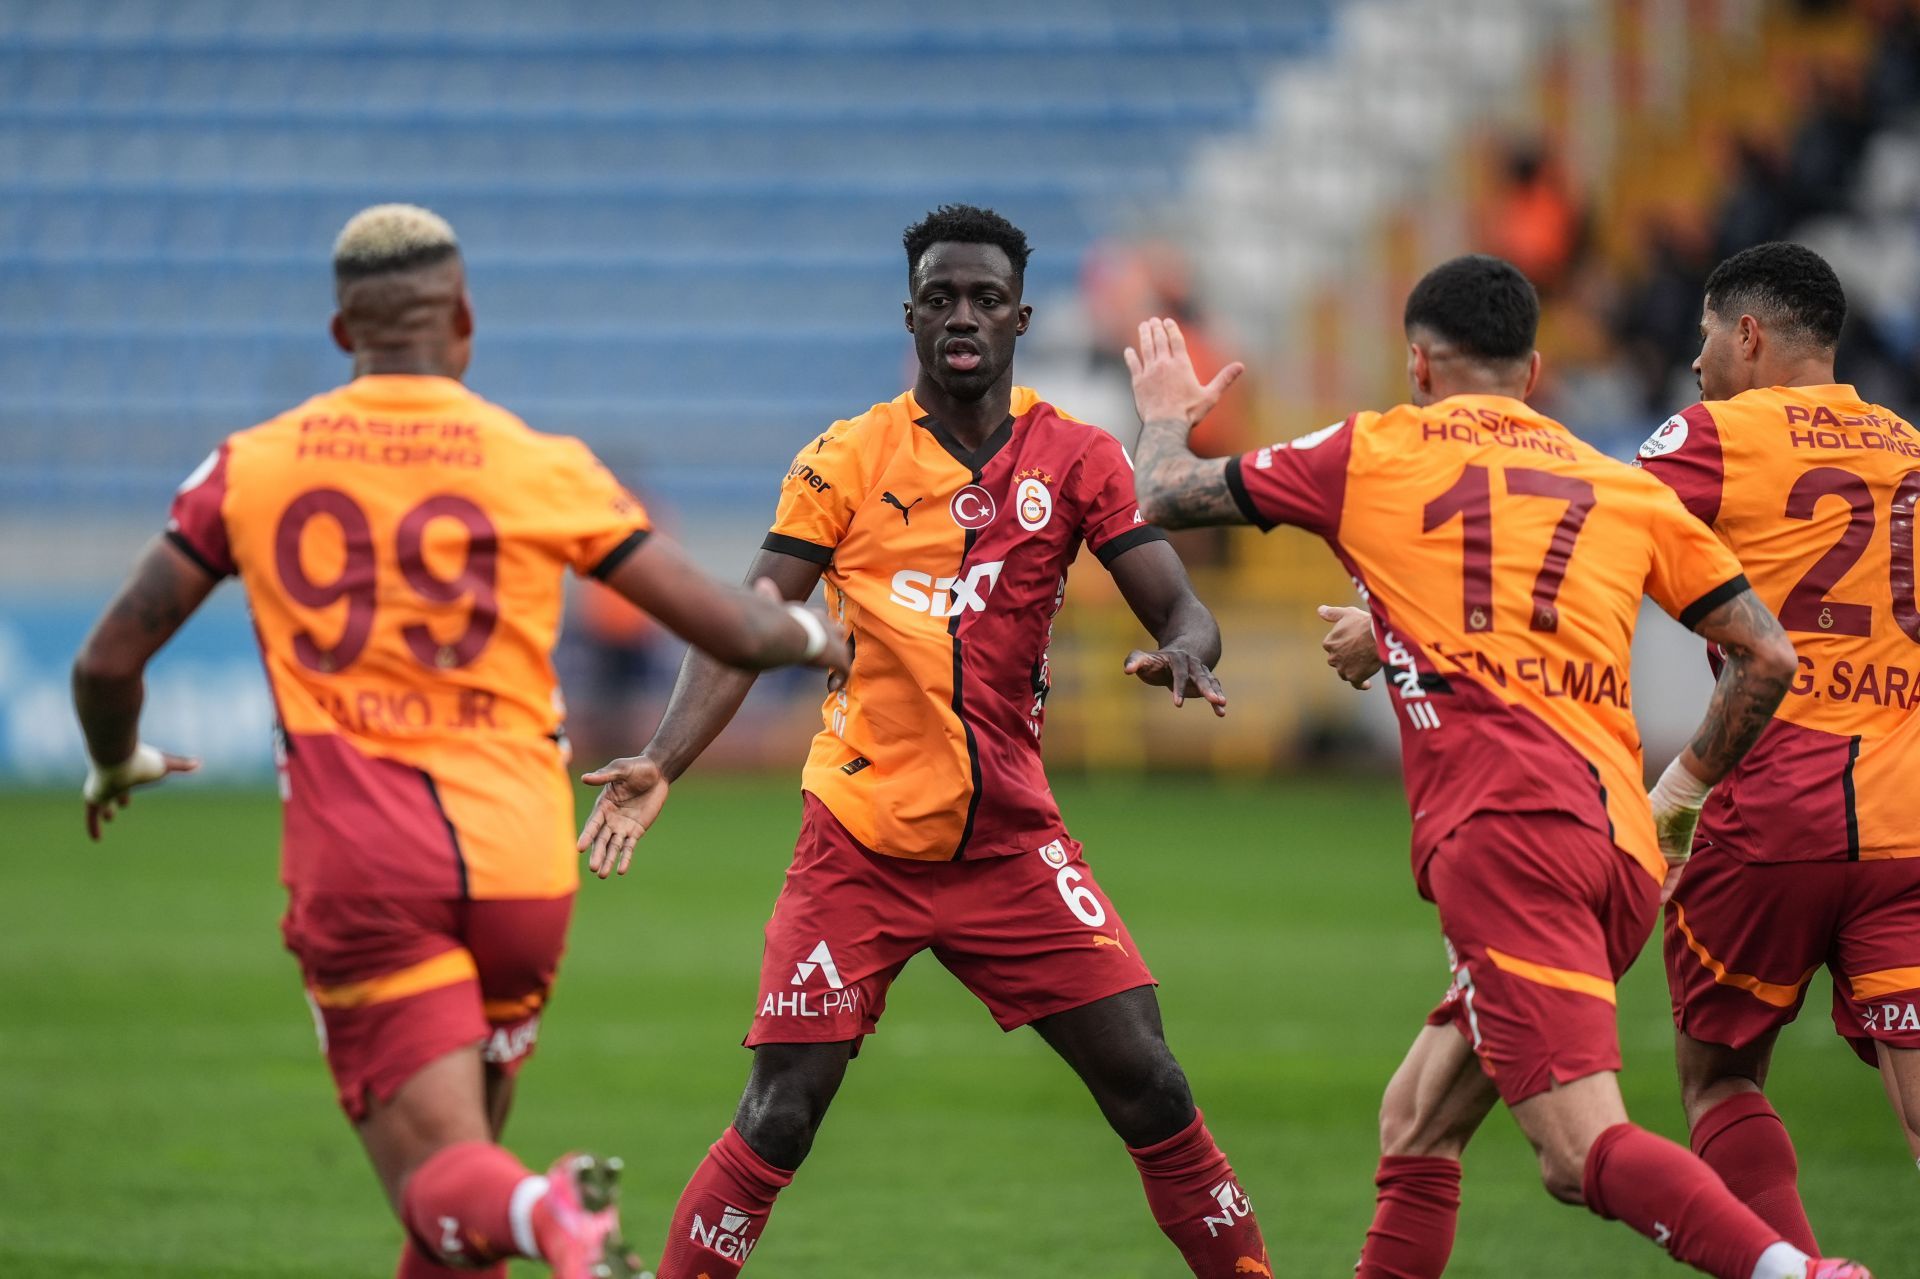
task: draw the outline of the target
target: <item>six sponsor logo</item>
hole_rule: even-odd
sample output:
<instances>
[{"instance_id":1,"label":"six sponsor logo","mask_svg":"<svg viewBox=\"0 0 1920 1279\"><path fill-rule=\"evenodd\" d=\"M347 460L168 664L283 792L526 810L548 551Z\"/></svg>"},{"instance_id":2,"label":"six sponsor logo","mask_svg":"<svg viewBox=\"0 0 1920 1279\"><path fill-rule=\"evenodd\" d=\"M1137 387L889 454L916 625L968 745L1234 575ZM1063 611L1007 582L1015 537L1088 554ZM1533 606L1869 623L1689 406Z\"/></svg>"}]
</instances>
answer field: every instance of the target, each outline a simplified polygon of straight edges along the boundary
<instances>
[{"instance_id":1,"label":"six sponsor logo","mask_svg":"<svg viewBox=\"0 0 1920 1279\"><path fill-rule=\"evenodd\" d=\"M940 576L909 569L899 570L892 580L891 602L904 608L938 618L984 610L988 596L996 585L1004 564L1003 559L974 565L961 576Z\"/></svg>"},{"instance_id":2,"label":"six sponsor logo","mask_svg":"<svg viewBox=\"0 0 1920 1279\"><path fill-rule=\"evenodd\" d=\"M694 1215L689 1237L694 1244L729 1260L745 1263L758 1240L750 1231L753 1225L753 1215L744 1210L728 1205L723 1207L719 1219L710 1226L698 1212Z\"/></svg>"},{"instance_id":3,"label":"six sponsor logo","mask_svg":"<svg viewBox=\"0 0 1920 1279\"><path fill-rule=\"evenodd\" d=\"M1214 1198L1219 1207L1219 1213L1206 1215L1203 1219L1209 1230L1210 1237L1217 1237L1222 1229L1231 1229L1252 1214L1250 1200L1233 1180L1225 1180L1211 1188L1208 1193Z\"/></svg>"}]
</instances>

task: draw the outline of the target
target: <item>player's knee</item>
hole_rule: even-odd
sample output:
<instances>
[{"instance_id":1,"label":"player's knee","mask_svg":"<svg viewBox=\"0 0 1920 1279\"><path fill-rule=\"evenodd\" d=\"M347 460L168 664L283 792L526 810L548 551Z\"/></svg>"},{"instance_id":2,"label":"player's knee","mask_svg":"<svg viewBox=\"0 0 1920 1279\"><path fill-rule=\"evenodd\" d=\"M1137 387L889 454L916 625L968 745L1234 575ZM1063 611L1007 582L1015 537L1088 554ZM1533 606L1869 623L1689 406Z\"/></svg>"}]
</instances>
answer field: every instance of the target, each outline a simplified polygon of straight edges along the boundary
<instances>
[{"instance_id":1,"label":"player's knee","mask_svg":"<svg viewBox=\"0 0 1920 1279\"><path fill-rule=\"evenodd\" d=\"M1404 1083L1400 1074L1396 1074L1383 1094L1379 1111L1379 1133L1381 1154L1391 1156L1416 1156L1428 1153L1418 1148L1418 1114L1414 1087Z\"/></svg>"},{"instance_id":2,"label":"player's knee","mask_svg":"<svg viewBox=\"0 0 1920 1279\"><path fill-rule=\"evenodd\" d=\"M750 1092L743 1098L734 1120L734 1127L752 1150L775 1167L789 1170L797 1169L807 1156L818 1128L819 1118L805 1097L798 1092L773 1089L758 1093Z\"/></svg>"},{"instance_id":3,"label":"player's knee","mask_svg":"<svg viewBox=\"0 0 1920 1279\"><path fill-rule=\"evenodd\" d=\"M1102 1099L1104 1108L1116 1132L1128 1145L1138 1147L1156 1144L1177 1134L1192 1122L1196 1111L1190 1087L1182 1069L1169 1053L1138 1074L1125 1087Z\"/></svg>"},{"instance_id":4,"label":"player's knee","mask_svg":"<svg viewBox=\"0 0 1920 1279\"><path fill-rule=\"evenodd\" d=\"M1586 1151L1563 1147L1545 1147L1540 1150L1539 1155L1542 1183L1549 1194L1560 1202L1576 1206L1584 1204L1585 1168Z\"/></svg>"}]
</instances>

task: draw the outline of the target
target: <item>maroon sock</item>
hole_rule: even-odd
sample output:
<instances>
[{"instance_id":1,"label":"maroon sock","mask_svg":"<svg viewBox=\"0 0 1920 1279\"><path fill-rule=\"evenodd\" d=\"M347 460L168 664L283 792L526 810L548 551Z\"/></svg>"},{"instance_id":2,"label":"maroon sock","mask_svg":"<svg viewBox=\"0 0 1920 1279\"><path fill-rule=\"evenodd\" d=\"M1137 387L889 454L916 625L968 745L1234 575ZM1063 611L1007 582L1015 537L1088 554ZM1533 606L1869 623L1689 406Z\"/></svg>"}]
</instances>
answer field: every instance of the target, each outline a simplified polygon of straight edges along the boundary
<instances>
[{"instance_id":1,"label":"maroon sock","mask_svg":"<svg viewBox=\"0 0 1920 1279\"><path fill-rule=\"evenodd\" d=\"M1437 1157L1382 1156L1376 1176L1377 1205L1356 1272L1357 1279L1437 1279L1444 1272L1453 1246L1460 1202L1461 1165L1457 1160Z\"/></svg>"},{"instance_id":2,"label":"maroon sock","mask_svg":"<svg viewBox=\"0 0 1920 1279\"><path fill-rule=\"evenodd\" d=\"M426 1253L419 1244L410 1238L404 1245L395 1279L507 1279L507 1264L503 1261L478 1270L470 1268L454 1268L442 1265Z\"/></svg>"},{"instance_id":3,"label":"maroon sock","mask_svg":"<svg viewBox=\"0 0 1920 1279\"><path fill-rule=\"evenodd\" d=\"M733 1127L727 1128L691 1177L674 1211L657 1274L659 1279L735 1279L755 1246L779 1192L791 1182L793 1172L774 1167L755 1153Z\"/></svg>"},{"instance_id":4,"label":"maroon sock","mask_svg":"<svg viewBox=\"0 0 1920 1279\"><path fill-rule=\"evenodd\" d=\"M1190 1125L1171 1138L1146 1148L1129 1148L1141 1176L1150 1210L1161 1229L1180 1251L1193 1274L1201 1279L1236 1279L1271 1275L1266 1249L1250 1203L1238 1185L1231 1167L1206 1127L1198 1111Z\"/></svg>"},{"instance_id":5,"label":"maroon sock","mask_svg":"<svg viewBox=\"0 0 1920 1279\"><path fill-rule=\"evenodd\" d=\"M1820 1251L1797 1189L1797 1158L1790 1136L1763 1093L1743 1090L1710 1108L1694 1127L1690 1139L1693 1152L1718 1173L1730 1190L1798 1249L1818 1258Z\"/></svg>"},{"instance_id":6,"label":"maroon sock","mask_svg":"<svg viewBox=\"0 0 1920 1279\"><path fill-rule=\"evenodd\" d=\"M511 1208L515 1190L533 1175L507 1150L490 1142L474 1140L447 1146L428 1158L406 1181L401 1198L401 1218L426 1257L470 1271L510 1256L530 1255L515 1239Z\"/></svg>"},{"instance_id":7,"label":"maroon sock","mask_svg":"<svg viewBox=\"0 0 1920 1279\"><path fill-rule=\"evenodd\" d=\"M1619 1220L1668 1249L1673 1257L1720 1279L1750 1279L1762 1253L1782 1238L1730 1192L1711 1169L1685 1149L1628 1122L1607 1128L1591 1145L1584 1167L1584 1196L1587 1206L1604 1219Z\"/></svg>"}]
</instances>

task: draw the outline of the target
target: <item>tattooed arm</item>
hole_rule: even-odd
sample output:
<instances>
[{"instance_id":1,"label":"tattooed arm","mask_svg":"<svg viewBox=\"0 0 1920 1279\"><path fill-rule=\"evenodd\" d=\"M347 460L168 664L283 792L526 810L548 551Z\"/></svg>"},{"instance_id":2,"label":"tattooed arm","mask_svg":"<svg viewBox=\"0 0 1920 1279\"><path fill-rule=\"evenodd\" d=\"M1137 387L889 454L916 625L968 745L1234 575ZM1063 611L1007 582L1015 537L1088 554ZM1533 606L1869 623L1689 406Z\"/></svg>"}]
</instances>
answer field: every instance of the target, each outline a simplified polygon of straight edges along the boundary
<instances>
[{"instance_id":1,"label":"tattooed arm","mask_svg":"<svg viewBox=\"0 0 1920 1279\"><path fill-rule=\"evenodd\" d=\"M1708 787L1724 778L1757 740L1786 694L1797 667L1796 653L1776 618L1749 589L1709 612L1694 628L1699 635L1720 647L1726 658L1703 722L1679 760Z\"/></svg>"},{"instance_id":2,"label":"tattooed arm","mask_svg":"<svg viewBox=\"0 0 1920 1279\"><path fill-rule=\"evenodd\" d=\"M1776 618L1749 589L1712 610L1693 627L1697 633L1719 646L1727 658L1705 716L1690 744L1671 762L1649 795L1662 854L1672 868L1661 893L1663 902L1673 892L1680 870L1690 855L1697 822L1710 788L1725 777L1758 739L1784 697L1797 668L1797 656Z\"/></svg>"},{"instance_id":3,"label":"tattooed arm","mask_svg":"<svg viewBox=\"0 0 1920 1279\"><path fill-rule=\"evenodd\" d=\"M93 765L85 789L88 831L97 840L100 824L126 803L131 786L197 767L197 762L142 746L137 733L144 696L144 671L149 661L209 595L219 580L164 538L155 538L81 646L73 664L72 685L75 706Z\"/></svg>"},{"instance_id":4,"label":"tattooed arm","mask_svg":"<svg viewBox=\"0 0 1920 1279\"><path fill-rule=\"evenodd\" d=\"M1139 328L1140 347L1124 352L1143 426L1135 453L1136 489L1145 519L1166 528L1248 523L1248 519L1228 488L1225 459L1201 459L1189 451L1188 435L1245 369L1238 361L1227 365L1205 386L1199 382L1177 323L1156 318L1142 322Z\"/></svg>"}]
</instances>

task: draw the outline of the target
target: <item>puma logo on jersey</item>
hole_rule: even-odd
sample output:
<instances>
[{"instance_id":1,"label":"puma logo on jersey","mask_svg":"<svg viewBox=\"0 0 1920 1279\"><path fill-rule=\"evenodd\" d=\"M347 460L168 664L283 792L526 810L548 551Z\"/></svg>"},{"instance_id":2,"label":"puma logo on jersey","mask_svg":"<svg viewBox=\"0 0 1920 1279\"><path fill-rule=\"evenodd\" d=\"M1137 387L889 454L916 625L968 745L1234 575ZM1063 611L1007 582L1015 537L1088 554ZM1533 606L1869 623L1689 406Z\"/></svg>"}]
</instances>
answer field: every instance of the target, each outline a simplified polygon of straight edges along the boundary
<instances>
[{"instance_id":1,"label":"puma logo on jersey","mask_svg":"<svg viewBox=\"0 0 1920 1279\"><path fill-rule=\"evenodd\" d=\"M914 570L901 570L893 577L890 601L909 610L939 618L983 610L1003 568L1004 560L973 565L964 576L938 576Z\"/></svg>"},{"instance_id":2,"label":"puma logo on jersey","mask_svg":"<svg viewBox=\"0 0 1920 1279\"><path fill-rule=\"evenodd\" d=\"M924 497L914 499L912 503L902 504L901 500L890 492L883 492L882 499L884 503L898 509L902 516L904 524L910 525L910 512L912 508L924 501Z\"/></svg>"}]
</instances>

